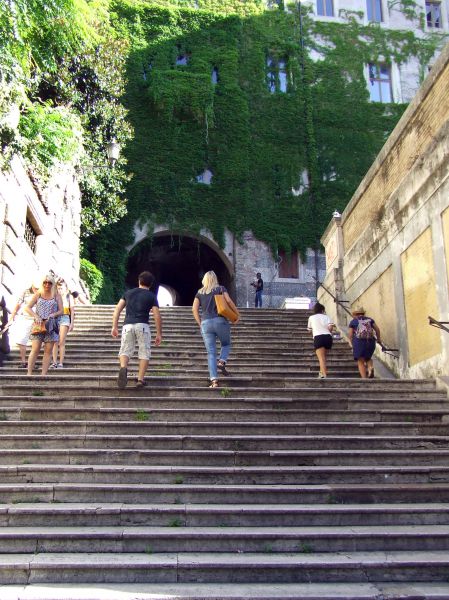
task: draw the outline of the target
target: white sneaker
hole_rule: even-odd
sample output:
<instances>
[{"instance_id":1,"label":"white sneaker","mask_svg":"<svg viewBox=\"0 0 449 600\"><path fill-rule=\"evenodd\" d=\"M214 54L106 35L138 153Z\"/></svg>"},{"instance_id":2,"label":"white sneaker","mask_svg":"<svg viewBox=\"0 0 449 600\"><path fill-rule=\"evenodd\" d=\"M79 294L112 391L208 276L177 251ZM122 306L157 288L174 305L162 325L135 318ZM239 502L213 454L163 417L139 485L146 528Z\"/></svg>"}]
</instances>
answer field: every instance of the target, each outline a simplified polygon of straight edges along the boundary
<instances>
[{"instance_id":1,"label":"white sneaker","mask_svg":"<svg viewBox=\"0 0 449 600\"><path fill-rule=\"evenodd\" d=\"M324 373L319 372L318 377L319 378L326 378L326 375L322 374Z\"/></svg>"},{"instance_id":2,"label":"white sneaker","mask_svg":"<svg viewBox=\"0 0 449 600\"><path fill-rule=\"evenodd\" d=\"M54 369L58 368L58 367L57 363L51 363L49 367L49 369Z\"/></svg>"},{"instance_id":3,"label":"white sneaker","mask_svg":"<svg viewBox=\"0 0 449 600\"><path fill-rule=\"evenodd\" d=\"M59 364L55 365L55 368L59 369L63 369L64 368L63 363L57 363Z\"/></svg>"}]
</instances>

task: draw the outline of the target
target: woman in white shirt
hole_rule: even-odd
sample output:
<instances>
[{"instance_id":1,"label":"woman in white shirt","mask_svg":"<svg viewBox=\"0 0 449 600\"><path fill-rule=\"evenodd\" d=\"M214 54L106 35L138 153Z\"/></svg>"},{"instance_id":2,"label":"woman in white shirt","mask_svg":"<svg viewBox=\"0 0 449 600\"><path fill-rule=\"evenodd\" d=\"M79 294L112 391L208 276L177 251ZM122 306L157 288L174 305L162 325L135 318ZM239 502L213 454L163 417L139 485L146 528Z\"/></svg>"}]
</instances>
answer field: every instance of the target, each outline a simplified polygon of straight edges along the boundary
<instances>
[{"instance_id":1,"label":"woman in white shirt","mask_svg":"<svg viewBox=\"0 0 449 600\"><path fill-rule=\"evenodd\" d=\"M325 307L321 304L317 302L313 309L314 314L309 317L307 328L312 331L312 333L314 340L314 346L319 362L320 367L319 378L323 378L327 377L327 370L326 359L327 351L332 348L332 332L334 325L325 313Z\"/></svg>"}]
</instances>

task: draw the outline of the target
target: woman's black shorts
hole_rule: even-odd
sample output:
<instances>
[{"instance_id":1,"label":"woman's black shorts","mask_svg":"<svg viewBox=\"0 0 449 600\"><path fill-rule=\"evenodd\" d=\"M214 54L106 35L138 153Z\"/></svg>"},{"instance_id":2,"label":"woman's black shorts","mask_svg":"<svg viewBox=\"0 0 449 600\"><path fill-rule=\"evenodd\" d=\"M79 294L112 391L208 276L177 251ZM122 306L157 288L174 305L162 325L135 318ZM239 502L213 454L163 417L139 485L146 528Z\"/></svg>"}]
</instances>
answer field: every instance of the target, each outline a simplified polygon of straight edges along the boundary
<instances>
[{"instance_id":1,"label":"woman's black shorts","mask_svg":"<svg viewBox=\"0 0 449 600\"><path fill-rule=\"evenodd\" d=\"M314 336L314 347L315 349L324 348L328 350L332 349L332 345L333 339L331 334L324 334L320 335Z\"/></svg>"}]
</instances>

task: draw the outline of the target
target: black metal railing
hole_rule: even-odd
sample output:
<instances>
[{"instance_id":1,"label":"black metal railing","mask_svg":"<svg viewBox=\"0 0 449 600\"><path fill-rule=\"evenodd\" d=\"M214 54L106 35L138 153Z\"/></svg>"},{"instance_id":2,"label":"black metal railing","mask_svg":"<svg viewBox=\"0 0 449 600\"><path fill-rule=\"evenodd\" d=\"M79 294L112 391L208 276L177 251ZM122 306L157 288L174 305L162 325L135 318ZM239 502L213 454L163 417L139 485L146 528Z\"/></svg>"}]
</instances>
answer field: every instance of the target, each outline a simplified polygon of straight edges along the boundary
<instances>
[{"instance_id":1,"label":"black metal railing","mask_svg":"<svg viewBox=\"0 0 449 600\"><path fill-rule=\"evenodd\" d=\"M352 312L344 305L350 301L344 300L339 300L323 283L319 281L316 277L312 276L313 279L315 279L317 287L321 287L333 298L334 302L343 308L346 313L352 317ZM390 348L386 346L382 343L379 343L380 346L383 353L391 356L396 359L399 359L398 355L393 353L399 353L399 349Z\"/></svg>"},{"instance_id":2,"label":"black metal railing","mask_svg":"<svg viewBox=\"0 0 449 600\"><path fill-rule=\"evenodd\" d=\"M443 330L449 333L449 328L445 325L449 325L449 322L447 322L439 321L430 316L428 316L429 321L429 325Z\"/></svg>"}]
</instances>

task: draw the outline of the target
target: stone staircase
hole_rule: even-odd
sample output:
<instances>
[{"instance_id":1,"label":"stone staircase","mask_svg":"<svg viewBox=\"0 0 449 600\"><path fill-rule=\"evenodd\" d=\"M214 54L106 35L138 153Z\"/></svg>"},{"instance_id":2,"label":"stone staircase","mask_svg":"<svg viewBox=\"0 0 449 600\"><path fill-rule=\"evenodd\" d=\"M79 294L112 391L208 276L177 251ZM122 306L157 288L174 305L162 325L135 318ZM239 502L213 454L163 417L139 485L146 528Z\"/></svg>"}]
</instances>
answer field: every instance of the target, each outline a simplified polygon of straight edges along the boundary
<instances>
[{"instance_id":1,"label":"stone staircase","mask_svg":"<svg viewBox=\"0 0 449 600\"><path fill-rule=\"evenodd\" d=\"M0 599L160 600L385 599L449 598L449 402L433 381L360 380L346 342L336 342L329 361L330 378L320 381L311 336L306 332L307 312L243 309L241 323L233 329L233 349L229 365L231 376L221 379L219 390L208 390L206 357L200 333L188 308L162 308L164 343L153 351L148 388L136 391L132 379L125 390L116 389L118 341L109 337L113 306L78 307L76 329L68 338L65 368L44 377L25 377L13 355L0 372Z\"/></svg>"}]
</instances>

